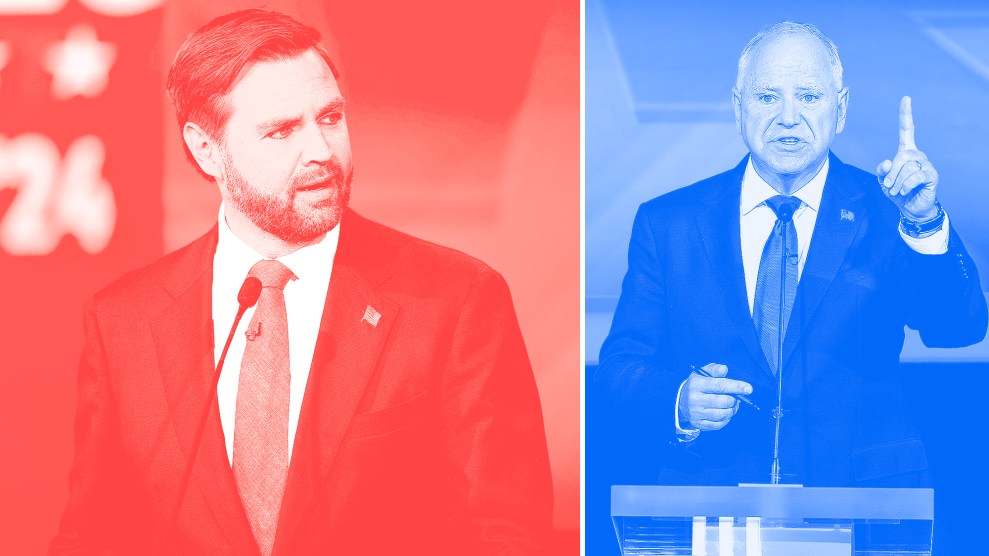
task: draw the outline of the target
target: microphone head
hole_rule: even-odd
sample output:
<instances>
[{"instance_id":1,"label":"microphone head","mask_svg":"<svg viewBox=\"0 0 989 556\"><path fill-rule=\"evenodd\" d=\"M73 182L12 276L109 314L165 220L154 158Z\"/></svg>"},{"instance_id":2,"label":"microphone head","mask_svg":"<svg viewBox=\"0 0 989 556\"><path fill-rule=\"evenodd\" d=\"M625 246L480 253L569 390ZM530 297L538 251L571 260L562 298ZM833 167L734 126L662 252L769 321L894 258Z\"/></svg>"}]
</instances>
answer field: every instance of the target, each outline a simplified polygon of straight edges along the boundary
<instances>
[{"instance_id":1,"label":"microphone head","mask_svg":"<svg viewBox=\"0 0 989 556\"><path fill-rule=\"evenodd\" d=\"M257 278L249 275L245 280L240 289L237 298L241 308L245 310L254 306L257 302L262 289L262 282Z\"/></svg>"}]
</instances>

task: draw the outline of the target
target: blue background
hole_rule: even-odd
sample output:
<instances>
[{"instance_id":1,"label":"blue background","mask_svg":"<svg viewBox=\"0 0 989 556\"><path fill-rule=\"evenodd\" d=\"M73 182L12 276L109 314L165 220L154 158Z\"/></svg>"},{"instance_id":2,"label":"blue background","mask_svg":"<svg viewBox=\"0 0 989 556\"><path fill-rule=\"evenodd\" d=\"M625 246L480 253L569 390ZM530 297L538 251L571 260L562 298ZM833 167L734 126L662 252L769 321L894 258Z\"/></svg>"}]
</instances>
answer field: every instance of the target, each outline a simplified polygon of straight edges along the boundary
<instances>
[{"instance_id":1,"label":"blue background","mask_svg":"<svg viewBox=\"0 0 989 556\"><path fill-rule=\"evenodd\" d=\"M831 148L841 160L870 171L896 153L899 98L912 96L917 146L926 153L940 174L939 197L982 273L983 290L989 285L989 147L989 4L971 1L910 1L805 3L702 1L683 3L618 0L587 0L585 4L586 63L586 355L588 366L586 413L586 525L588 554L618 554L608 515L607 484L648 482L651 472L647 461L619 469L610 463L625 440L600 411L591 376L620 291L633 217L639 203L735 166L747 152L736 130L731 102L738 55L749 39L762 28L784 19L815 24L838 45L850 98L848 121ZM972 462L979 461L984 408L974 400L985 396L989 366L989 341L959 350L924 349L915 334L909 334L903 353L905 390L924 437L936 485L936 538L942 554L967 554L979 546L975 532L964 530L963 516L985 492L985 481ZM974 398L959 400L958 386Z\"/></svg>"},{"instance_id":2,"label":"blue background","mask_svg":"<svg viewBox=\"0 0 989 556\"><path fill-rule=\"evenodd\" d=\"M892 158L897 148L899 98L905 94L912 97L918 147L926 153L940 174L939 197L983 273L989 273L989 219L985 218L989 191L989 10L975 10L977 2L925 2L879 2L864 8L850 1L792 5L766 2L701 1L686 3L587 0L586 5L586 228L587 362L595 363L620 291L633 215L640 202L734 167L747 152L735 127L731 101L738 55L749 39L761 28L784 19L814 23L838 45L850 98L848 120L831 149L845 162L873 172L883 159ZM904 352L904 360L989 360L989 343L961 350L925 350L911 334Z\"/></svg>"}]
</instances>

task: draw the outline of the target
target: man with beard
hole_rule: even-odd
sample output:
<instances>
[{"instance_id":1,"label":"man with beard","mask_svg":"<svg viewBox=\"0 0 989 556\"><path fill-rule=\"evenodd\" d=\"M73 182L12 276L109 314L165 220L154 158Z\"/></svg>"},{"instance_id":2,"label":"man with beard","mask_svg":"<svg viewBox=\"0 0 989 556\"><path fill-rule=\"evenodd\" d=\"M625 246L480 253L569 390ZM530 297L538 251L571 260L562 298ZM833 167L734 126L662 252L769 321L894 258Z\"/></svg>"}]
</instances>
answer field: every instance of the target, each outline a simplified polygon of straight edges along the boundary
<instances>
[{"instance_id":1,"label":"man with beard","mask_svg":"<svg viewBox=\"0 0 989 556\"><path fill-rule=\"evenodd\" d=\"M188 37L173 63L167 82L187 151L199 170L218 185L223 200L216 227L190 245L126 277L95 296L86 311L86 342L80 371L76 453L72 471L70 501L50 553L193 554L536 554L549 525L551 490L545 439L534 381L506 284L496 271L465 255L418 240L364 219L347 208L353 172L344 101L336 81L337 74L315 30L279 13L246 9L214 20ZM214 365L224 369L213 394Z\"/></svg>"}]
</instances>

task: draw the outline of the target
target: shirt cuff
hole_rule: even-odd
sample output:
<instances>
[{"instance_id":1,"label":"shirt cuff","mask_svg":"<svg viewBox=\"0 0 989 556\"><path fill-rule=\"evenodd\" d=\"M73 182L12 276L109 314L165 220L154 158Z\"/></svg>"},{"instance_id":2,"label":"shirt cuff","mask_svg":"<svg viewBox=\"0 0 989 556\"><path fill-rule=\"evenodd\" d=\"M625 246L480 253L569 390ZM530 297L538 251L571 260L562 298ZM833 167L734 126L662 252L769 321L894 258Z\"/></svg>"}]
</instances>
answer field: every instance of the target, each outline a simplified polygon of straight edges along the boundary
<instances>
[{"instance_id":1,"label":"shirt cuff","mask_svg":"<svg viewBox=\"0 0 989 556\"><path fill-rule=\"evenodd\" d=\"M685 429L680 426L678 407L679 409L679 402L682 390L687 381L685 379L681 384L678 390L674 407L674 421L676 433L680 442L690 442L696 439L700 434L700 429Z\"/></svg>"},{"instance_id":2,"label":"shirt cuff","mask_svg":"<svg viewBox=\"0 0 989 556\"><path fill-rule=\"evenodd\" d=\"M915 238L908 235L901 229L899 233L901 237L912 250L920 254L929 255L939 255L947 253L948 249L949 233L949 222L948 215L946 214L941 229L926 237L920 238Z\"/></svg>"}]
</instances>

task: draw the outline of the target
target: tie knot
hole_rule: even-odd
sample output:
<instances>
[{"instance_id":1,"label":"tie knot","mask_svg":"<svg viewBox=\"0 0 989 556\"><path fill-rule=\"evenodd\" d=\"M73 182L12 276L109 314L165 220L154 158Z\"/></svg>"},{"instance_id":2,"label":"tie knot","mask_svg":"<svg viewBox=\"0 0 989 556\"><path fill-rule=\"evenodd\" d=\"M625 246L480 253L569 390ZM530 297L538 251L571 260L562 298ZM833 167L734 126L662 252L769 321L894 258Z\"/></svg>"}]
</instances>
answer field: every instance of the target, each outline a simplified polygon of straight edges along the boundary
<instances>
[{"instance_id":1,"label":"tie knot","mask_svg":"<svg viewBox=\"0 0 989 556\"><path fill-rule=\"evenodd\" d=\"M256 263L249 271L248 276L252 276L258 278L261 282L263 288L272 287L280 290L284 288L288 281L297 278L291 270L283 264L275 260L264 259Z\"/></svg>"},{"instance_id":2,"label":"tie knot","mask_svg":"<svg viewBox=\"0 0 989 556\"><path fill-rule=\"evenodd\" d=\"M777 195L770 198L765 201L766 205L773 210L779 220L784 222L789 222L792 218L794 213L801 204L801 200L797 197L784 195Z\"/></svg>"}]
</instances>

